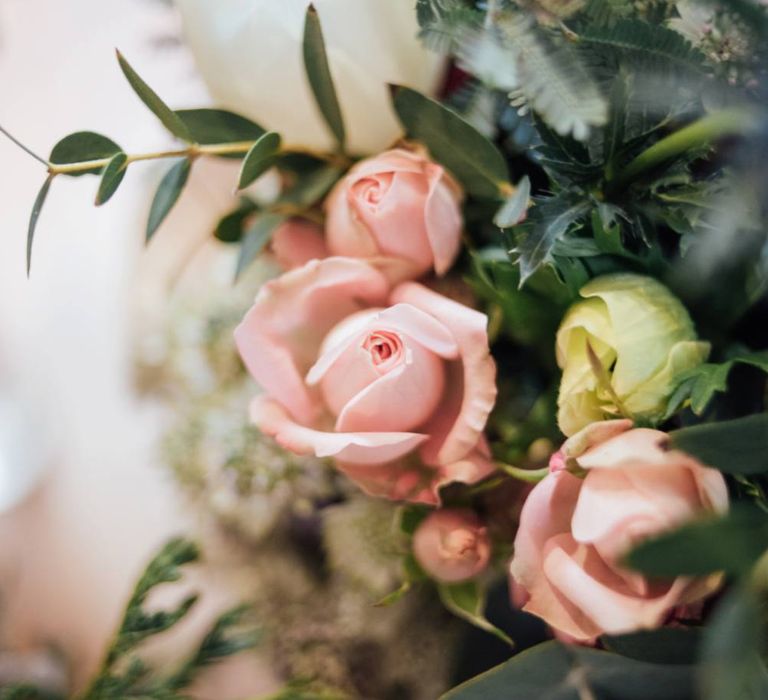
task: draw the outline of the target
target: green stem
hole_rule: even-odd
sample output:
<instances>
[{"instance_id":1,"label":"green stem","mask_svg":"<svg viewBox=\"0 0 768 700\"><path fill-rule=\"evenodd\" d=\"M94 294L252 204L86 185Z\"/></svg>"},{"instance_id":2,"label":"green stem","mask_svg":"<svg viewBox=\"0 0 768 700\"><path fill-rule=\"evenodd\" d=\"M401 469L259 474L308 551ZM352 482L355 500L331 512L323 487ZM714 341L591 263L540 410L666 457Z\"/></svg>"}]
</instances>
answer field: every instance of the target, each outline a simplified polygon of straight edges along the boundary
<instances>
[{"instance_id":1,"label":"green stem","mask_svg":"<svg viewBox=\"0 0 768 700\"><path fill-rule=\"evenodd\" d=\"M606 191L611 193L622 189L643 174L671 159L693 148L705 145L716 139L730 135L739 135L753 128L756 122L754 113L743 109L732 109L712 113L665 137L641 153L628 164L614 180L607 182Z\"/></svg>"},{"instance_id":2,"label":"green stem","mask_svg":"<svg viewBox=\"0 0 768 700\"><path fill-rule=\"evenodd\" d=\"M516 479L529 483L537 483L545 478L550 472L549 467L534 470L530 469L524 469L503 463L497 463L497 467L508 475Z\"/></svg>"},{"instance_id":3,"label":"green stem","mask_svg":"<svg viewBox=\"0 0 768 700\"><path fill-rule=\"evenodd\" d=\"M201 156L214 156L247 154L256 142L255 140L217 144L193 144L183 149L160 151L128 155L127 164L142 161L171 158L195 158ZM63 164L46 163L52 175L65 174L71 174L103 168L110 162L111 158L103 158L87 161ZM302 153L346 168L352 162L345 157L313 151L297 147L285 147L283 153Z\"/></svg>"}]
</instances>

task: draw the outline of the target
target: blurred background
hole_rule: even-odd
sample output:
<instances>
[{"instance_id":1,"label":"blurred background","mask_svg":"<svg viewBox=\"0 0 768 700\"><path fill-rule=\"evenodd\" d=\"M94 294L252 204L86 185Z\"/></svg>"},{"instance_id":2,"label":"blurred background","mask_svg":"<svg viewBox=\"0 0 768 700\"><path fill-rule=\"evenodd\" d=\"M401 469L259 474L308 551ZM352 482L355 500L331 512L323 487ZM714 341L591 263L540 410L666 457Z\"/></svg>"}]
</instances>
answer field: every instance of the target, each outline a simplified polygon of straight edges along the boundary
<instances>
[{"instance_id":1,"label":"blurred background","mask_svg":"<svg viewBox=\"0 0 768 700\"><path fill-rule=\"evenodd\" d=\"M135 330L163 317L168 290L182 265L197 254L218 215L229 206L231 176L218 178L215 162L198 170L192 190L168 222L167 233L145 252L141 234L152 193L160 174L152 164L137 170L108 208L93 208L94 184L88 177L56 182L40 222L31 277L27 279L24 267L25 233L31 205L44 177L42 166L5 139L0 139L0 228L0 599L1 679L16 674L61 674L45 650L63 653L75 687L80 687L95 669L137 577L156 548L173 533L188 532L193 527L165 470L159 468L156 443L167 419L158 401L138 396L135 387ZM168 135L126 86L113 55L116 46L152 76L153 86L174 105L199 105L210 102L186 49L181 45L179 20L171 5L157 0L0 0L0 124L43 156L64 134L85 129L113 135L131 151L167 146ZM242 661L239 679L225 673L216 679L216 697L228 697L227 679L235 696L271 688L270 674ZM215 581L205 581L207 606L181 631L184 645L207 616L230 602L231 594Z\"/></svg>"}]
</instances>

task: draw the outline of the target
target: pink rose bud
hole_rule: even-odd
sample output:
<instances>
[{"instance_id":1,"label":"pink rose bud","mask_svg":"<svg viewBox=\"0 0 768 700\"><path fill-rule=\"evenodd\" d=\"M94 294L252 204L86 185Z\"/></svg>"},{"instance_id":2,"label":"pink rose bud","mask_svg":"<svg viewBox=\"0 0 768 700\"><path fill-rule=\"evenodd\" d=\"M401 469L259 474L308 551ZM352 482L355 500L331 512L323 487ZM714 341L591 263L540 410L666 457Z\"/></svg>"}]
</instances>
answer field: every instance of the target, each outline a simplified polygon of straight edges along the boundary
<instances>
[{"instance_id":1,"label":"pink rose bud","mask_svg":"<svg viewBox=\"0 0 768 700\"><path fill-rule=\"evenodd\" d=\"M495 470L482 433L496 397L495 365L489 351L485 315L410 281L393 287L389 279L367 262L351 258L331 257L309 262L262 286L253 306L234 334L244 363L265 392L252 403L251 416L258 427L292 452L334 459L337 465L370 494L437 505L439 486L454 481L474 483Z\"/></svg>"},{"instance_id":2,"label":"pink rose bud","mask_svg":"<svg viewBox=\"0 0 768 700\"><path fill-rule=\"evenodd\" d=\"M419 564L431 577L446 583L455 583L475 577L485 569L489 561L491 549L490 541L486 529L473 511L462 509L442 509L432 513L418 526L413 538L413 552Z\"/></svg>"},{"instance_id":3,"label":"pink rose bud","mask_svg":"<svg viewBox=\"0 0 768 700\"><path fill-rule=\"evenodd\" d=\"M555 631L557 637L586 643L604 633L619 634L662 626L678 606L694 604L716 591L723 578L717 574L698 578L650 579L623 566L623 559L627 552L644 539L672 530L693 519L728 510L727 488L722 474L681 452L665 451L666 434L656 430L634 429L628 419L594 423L569 439L557 454L550 473L533 488L522 509L510 571L514 600L523 604L522 609L543 618ZM564 459L573 460L581 472L576 475L560 467Z\"/></svg>"},{"instance_id":4,"label":"pink rose bud","mask_svg":"<svg viewBox=\"0 0 768 700\"><path fill-rule=\"evenodd\" d=\"M275 230L272 237L272 251L279 265L287 270L302 266L308 261L327 257L328 253L325 243L321 226L302 218L291 218L286 221Z\"/></svg>"},{"instance_id":5,"label":"pink rose bud","mask_svg":"<svg viewBox=\"0 0 768 700\"><path fill-rule=\"evenodd\" d=\"M459 186L443 168L417 153L402 149L395 149L359 162L333 189L326 202L327 219L326 226L327 243L332 255L367 258L395 258L406 262L410 276L418 276L433 268L440 276L450 268L459 252L462 223L460 204L462 196Z\"/></svg>"}]
</instances>

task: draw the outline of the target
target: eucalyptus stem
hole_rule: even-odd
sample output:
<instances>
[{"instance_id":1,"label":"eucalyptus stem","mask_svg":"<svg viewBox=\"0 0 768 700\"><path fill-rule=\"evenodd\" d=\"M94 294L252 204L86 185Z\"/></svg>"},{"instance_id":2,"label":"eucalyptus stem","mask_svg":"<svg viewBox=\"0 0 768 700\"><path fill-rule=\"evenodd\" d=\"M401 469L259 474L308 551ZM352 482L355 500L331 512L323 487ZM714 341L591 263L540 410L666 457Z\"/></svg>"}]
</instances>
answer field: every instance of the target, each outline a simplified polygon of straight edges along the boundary
<instances>
[{"instance_id":1,"label":"eucalyptus stem","mask_svg":"<svg viewBox=\"0 0 768 700\"><path fill-rule=\"evenodd\" d=\"M24 144L15 137L3 127L0 124L0 133L4 134L7 138L33 158L39 162L47 166L48 165L47 161L37 154Z\"/></svg>"},{"instance_id":2,"label":"eucalyptus stem","mask_svg":"<svg viewBox=\"0 0 768 700\"><path fill-rule=\"evenodd\" d=\"M609 192L620 190L628 185L638 177L671 159L693 148L706 145L716 139L730 135L739 135L755 126L756 120L753 112L742 109L734 109L714 112L663 138L633 159L616 178L608 182L606 189Z\"/></svg>"},{"instance_id":3,"label":"eucalyptus stem","mask_svg":"<svg viewBox=\"0 0 768 700\"><path fill-rule=\"evenodd\" d=\"M128 155L126 165L135 162L171 158L188 158L193 159L201 156L246 155L257 141L254 140L216 144L192 144L183 149L159 151ZM48 163L43 159L37 158L48 166L49 173L53 175L78 173L103 168L111 161L111 157L86 161L62 164ZM349 159L333 154L327 154L296 147L285 147L283 153L299 153L345 167L350 164Z\"/></svg>"}]
</instances>

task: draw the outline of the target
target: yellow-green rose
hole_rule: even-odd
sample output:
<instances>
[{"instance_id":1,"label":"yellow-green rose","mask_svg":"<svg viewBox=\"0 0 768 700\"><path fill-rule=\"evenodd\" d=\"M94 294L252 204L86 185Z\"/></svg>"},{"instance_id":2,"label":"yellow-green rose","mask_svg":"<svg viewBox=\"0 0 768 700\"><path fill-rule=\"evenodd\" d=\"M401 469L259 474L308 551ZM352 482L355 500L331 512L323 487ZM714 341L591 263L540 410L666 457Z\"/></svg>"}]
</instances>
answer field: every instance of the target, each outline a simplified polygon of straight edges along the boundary
<instances>
[{"instance_id":1,"label":"yellow-green rose","mask_svg":"<svg viewBox=\"0 0 768 700\"><path fill-rule=\"evenodd\" d=\"M564 370L558 400L558 422L563 434L570 436L593 422L623 415L639 420L652 422L660 418L681 373L703 362L709 353L710 344L698 340L690 317L681 302L664 286L652 278L633 274L613 274L594 279L579 291L584 300L574 304L565 315L557 334L556 348L558 365Z\"/></svg>"}]
</instances>

